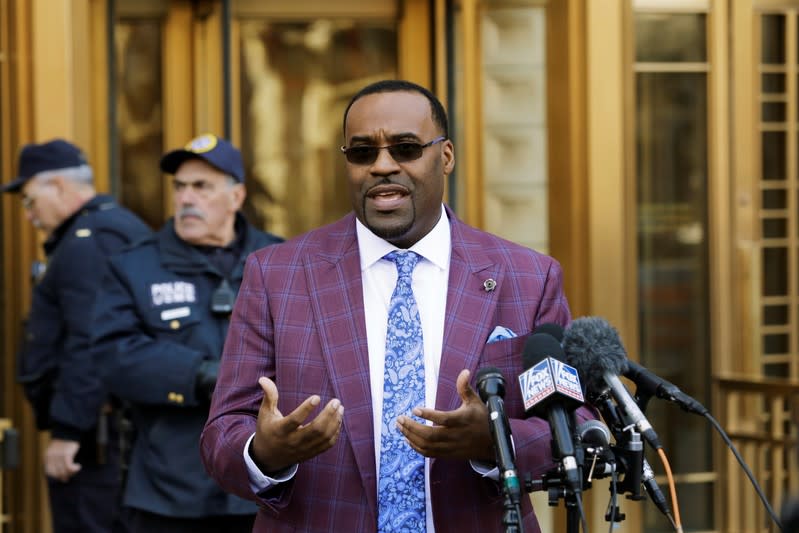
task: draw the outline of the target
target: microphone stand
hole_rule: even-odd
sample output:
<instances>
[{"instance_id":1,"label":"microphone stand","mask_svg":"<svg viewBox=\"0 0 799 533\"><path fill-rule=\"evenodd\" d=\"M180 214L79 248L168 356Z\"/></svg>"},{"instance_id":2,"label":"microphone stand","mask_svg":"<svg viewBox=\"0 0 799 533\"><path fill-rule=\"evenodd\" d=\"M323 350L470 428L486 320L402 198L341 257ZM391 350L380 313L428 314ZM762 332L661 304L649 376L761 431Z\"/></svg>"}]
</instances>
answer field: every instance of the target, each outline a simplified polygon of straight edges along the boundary
<instances>
[{"instance_id":1,"label":"microphone stand","mask_svg":"<svg viewBox=\"0 0 799 533\"><path fill-rule=\"evenodd\" d=\"M585 455L585 451L579 438L574 438L578 444L575 448L575 458L577 465L578 486L574 487L574 479L570 480L561 464L544 474L540 480L532 480L529 473L525 474L525 491L531 493L537 490L548 490L548 506L557 508L559 500L563 499L566 510L567 522L566 533L579 533L583 516L581 495L584 490L590 488L590 482L586 482L583 477ZM561 454L558 448L556 438L551 441L553 458L560 460Z\"/></svg>"},{"instance_id":2,"label":"microphone stand","mask_svg":"<svg viewBox=\"0 0 799 533\"><path fill-rule=\"evenodd\" d=\"M509 490L504 490L504 511L502 521L505 533L522 533L520 505L513 502L511 495Z\"/></svg>"}]
</instances>

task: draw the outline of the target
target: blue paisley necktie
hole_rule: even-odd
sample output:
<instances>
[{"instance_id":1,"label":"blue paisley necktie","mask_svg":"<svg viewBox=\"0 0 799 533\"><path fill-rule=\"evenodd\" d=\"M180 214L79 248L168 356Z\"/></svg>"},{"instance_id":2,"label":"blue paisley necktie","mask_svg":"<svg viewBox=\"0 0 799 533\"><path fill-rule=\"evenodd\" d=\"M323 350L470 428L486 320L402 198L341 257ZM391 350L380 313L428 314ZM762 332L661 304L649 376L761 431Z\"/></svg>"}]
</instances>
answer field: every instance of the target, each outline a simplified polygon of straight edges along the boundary
<instances>
[{"instance_id":1,"label":"blue paisley necktie","mask_svg":"<svg viewBox=\"0 0 799 533\"><path fill-rule=\"evenodd\" d=\"M424 458L410 447L396 426L396 418L401 414L410 415L414 406L425 405L425 379L422 328L418 310L411 286L412 271L421 258L416 253L394 251L383 257L395 263L398 271L398 280L389 304L381 433L381 447L378 483L378 533L397 532L419 533L426 530L425 499Z\"/></svg>"}]
</instances>

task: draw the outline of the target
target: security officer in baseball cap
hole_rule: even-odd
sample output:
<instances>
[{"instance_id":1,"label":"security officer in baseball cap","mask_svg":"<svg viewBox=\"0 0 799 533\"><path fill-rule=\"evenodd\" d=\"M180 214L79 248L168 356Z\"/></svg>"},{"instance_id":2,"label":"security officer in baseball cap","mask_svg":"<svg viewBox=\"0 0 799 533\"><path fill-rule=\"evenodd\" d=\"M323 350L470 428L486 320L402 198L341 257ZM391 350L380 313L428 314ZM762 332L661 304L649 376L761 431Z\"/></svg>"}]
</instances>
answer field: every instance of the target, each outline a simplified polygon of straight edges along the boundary
<instances>
[{"instance_id":1,"label":"security officer in baseball cap","mask_svg":"<svg viewBox=\"0 0 799 533\"><path fill-rule=\"evenodd\" d=\"M34 226L48 235L44 245L46 265L37 263L31 306L27 319L17 367L18 378L34 411L37 427L52 432L44 459L54 532L108 532L117 518L119 503L119 462L107 394L92 363L89 348L90 325L89 314L109 255L150 234L150 229L135 215L115 202L110 196L96 194L93 184L93 171L80 149L66 140L56 139L39 144L25 144L19 155L19 175L0 189L20 196L27 217Z\"/></svg>"},{"instance_id":2,"label":"security officer in baseball cap","mask_svg":"<svg viewBox=\"0 0 799 533\"><path fill-rule=\"evenodd\" d=\"M245 259L251 251L283 241L250 225L239 211L245 198L244 169L239 150L226 140L207 133L190 141L184 148L165 153L160 162L161 170L172 175L174 215L157 234L112 258L110 272L102 284L103 298L95 308L93 344L93 356L111 392L131 403L136 434L124 496L125 511L134 532L251 532L255 511L254 504L222 491L205 472L200 459L199 438L206 419L233 304L242 278Z\"/></svg>"}]
</instances>

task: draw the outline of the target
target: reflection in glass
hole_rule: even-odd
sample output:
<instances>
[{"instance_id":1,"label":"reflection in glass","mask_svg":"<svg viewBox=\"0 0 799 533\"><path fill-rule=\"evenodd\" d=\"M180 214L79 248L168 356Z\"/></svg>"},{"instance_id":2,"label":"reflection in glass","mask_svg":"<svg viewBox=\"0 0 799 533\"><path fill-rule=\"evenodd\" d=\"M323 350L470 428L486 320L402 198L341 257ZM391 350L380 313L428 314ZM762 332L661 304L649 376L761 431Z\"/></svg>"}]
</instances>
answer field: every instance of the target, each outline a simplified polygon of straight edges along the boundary
<instances>
[{"instance_id":1,"label":"reflection in glass","mask_svg":"<svg viewBox=\"0 0 799 533\"><path fill-rule=\"evenodd\" d=\"M164 221L163 184L159 164L163 144L162 103L162 55L161 22L156 19L142 19L118 20L114 27L116 67L116 89L114 95L117 119L112 141L116 143L119 160L120 182L117 189L120 202L138 214L153 228L159 228Z\"/></svg>"},{"instance_id":2,"label":"reflection in glass","mask_svg":"<svg viewBox=\"0 0 799 533\"><path fill-rule=\"evenodd\" d=\"M351 209L343 156L338 149L343 143L342 116L349 99L364 85L377 80L397 77L397 35L394 21L369 21L342 19L319 19L291 22L256 19L241 21L240 62L241 82L240 103L241 128L240 137L248 181L248 195L245 210L250 222L282 236L290 237L337 219Z\"/></svg>"},{"instance_id":3,"label":"reflection in glass","mask_svg":"<svg viewBox=\"0 0 799 533\"><path fill-rule=\"evenodd\" d=\"M699 13L681 14L659 13L639 13L635 15L636 62L705 62L707 58L706 49L706 15Z\"/></svg>"},{"instance_id":4,"label":"reflection in glass","mask_svg":"<svg viewBox=\"0 0 799 533\"><path fill-rule=\"evenodd\" d=\"M710 390L708 282L708 204L707 77L705 73L636 73L637 166L640 338L640 356L642 363L706 405L710 405ZM647 416L655 428L681 428L661 434L673 468L678 473L712 472L710 434L707 426L701 418L686 418L683 413L664 403L649 403ZM686 530L713 530L712 486L684 484L677 487L681 495L689 491L692 497L679 499ZM645 513L646 531L671 531L670 524L656 510L646 509Z\"/></svg>"}]
</instances>

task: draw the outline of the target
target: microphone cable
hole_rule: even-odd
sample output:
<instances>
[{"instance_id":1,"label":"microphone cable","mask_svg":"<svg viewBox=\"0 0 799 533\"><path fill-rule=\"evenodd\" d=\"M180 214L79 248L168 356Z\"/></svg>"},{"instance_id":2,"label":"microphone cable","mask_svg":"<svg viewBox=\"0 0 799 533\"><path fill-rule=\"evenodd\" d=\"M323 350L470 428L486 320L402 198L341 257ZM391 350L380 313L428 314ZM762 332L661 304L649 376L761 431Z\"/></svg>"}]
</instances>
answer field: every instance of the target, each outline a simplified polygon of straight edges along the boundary
<instances>
[{"instance_id":1,"label":"microphone cable","mask_svg":"<svg viewBox=\"0 0 799 533\"><path fill-rule=\"evenodd\" d=\"M708 412L703 415L708 419L730 449L752 484L756 492L779 531L783 531L782 524L767 499L762 489L756 480L750 469L734 445L729 437L715 418Z\"/></svg>"},{"instance_id":2,"label":"microphone cable","mask_svg":"<svg viewBox=\"0 0 799 533\"><path fill-rule=\"evenodd\" d=\"M670 512L667 515L677 533L683 533L683 531L679 507L674 479L668 459L662 447L656 450L664 467L666 474L672 503L673 513L673 517Z\"/></svg>"}]
</instances>

